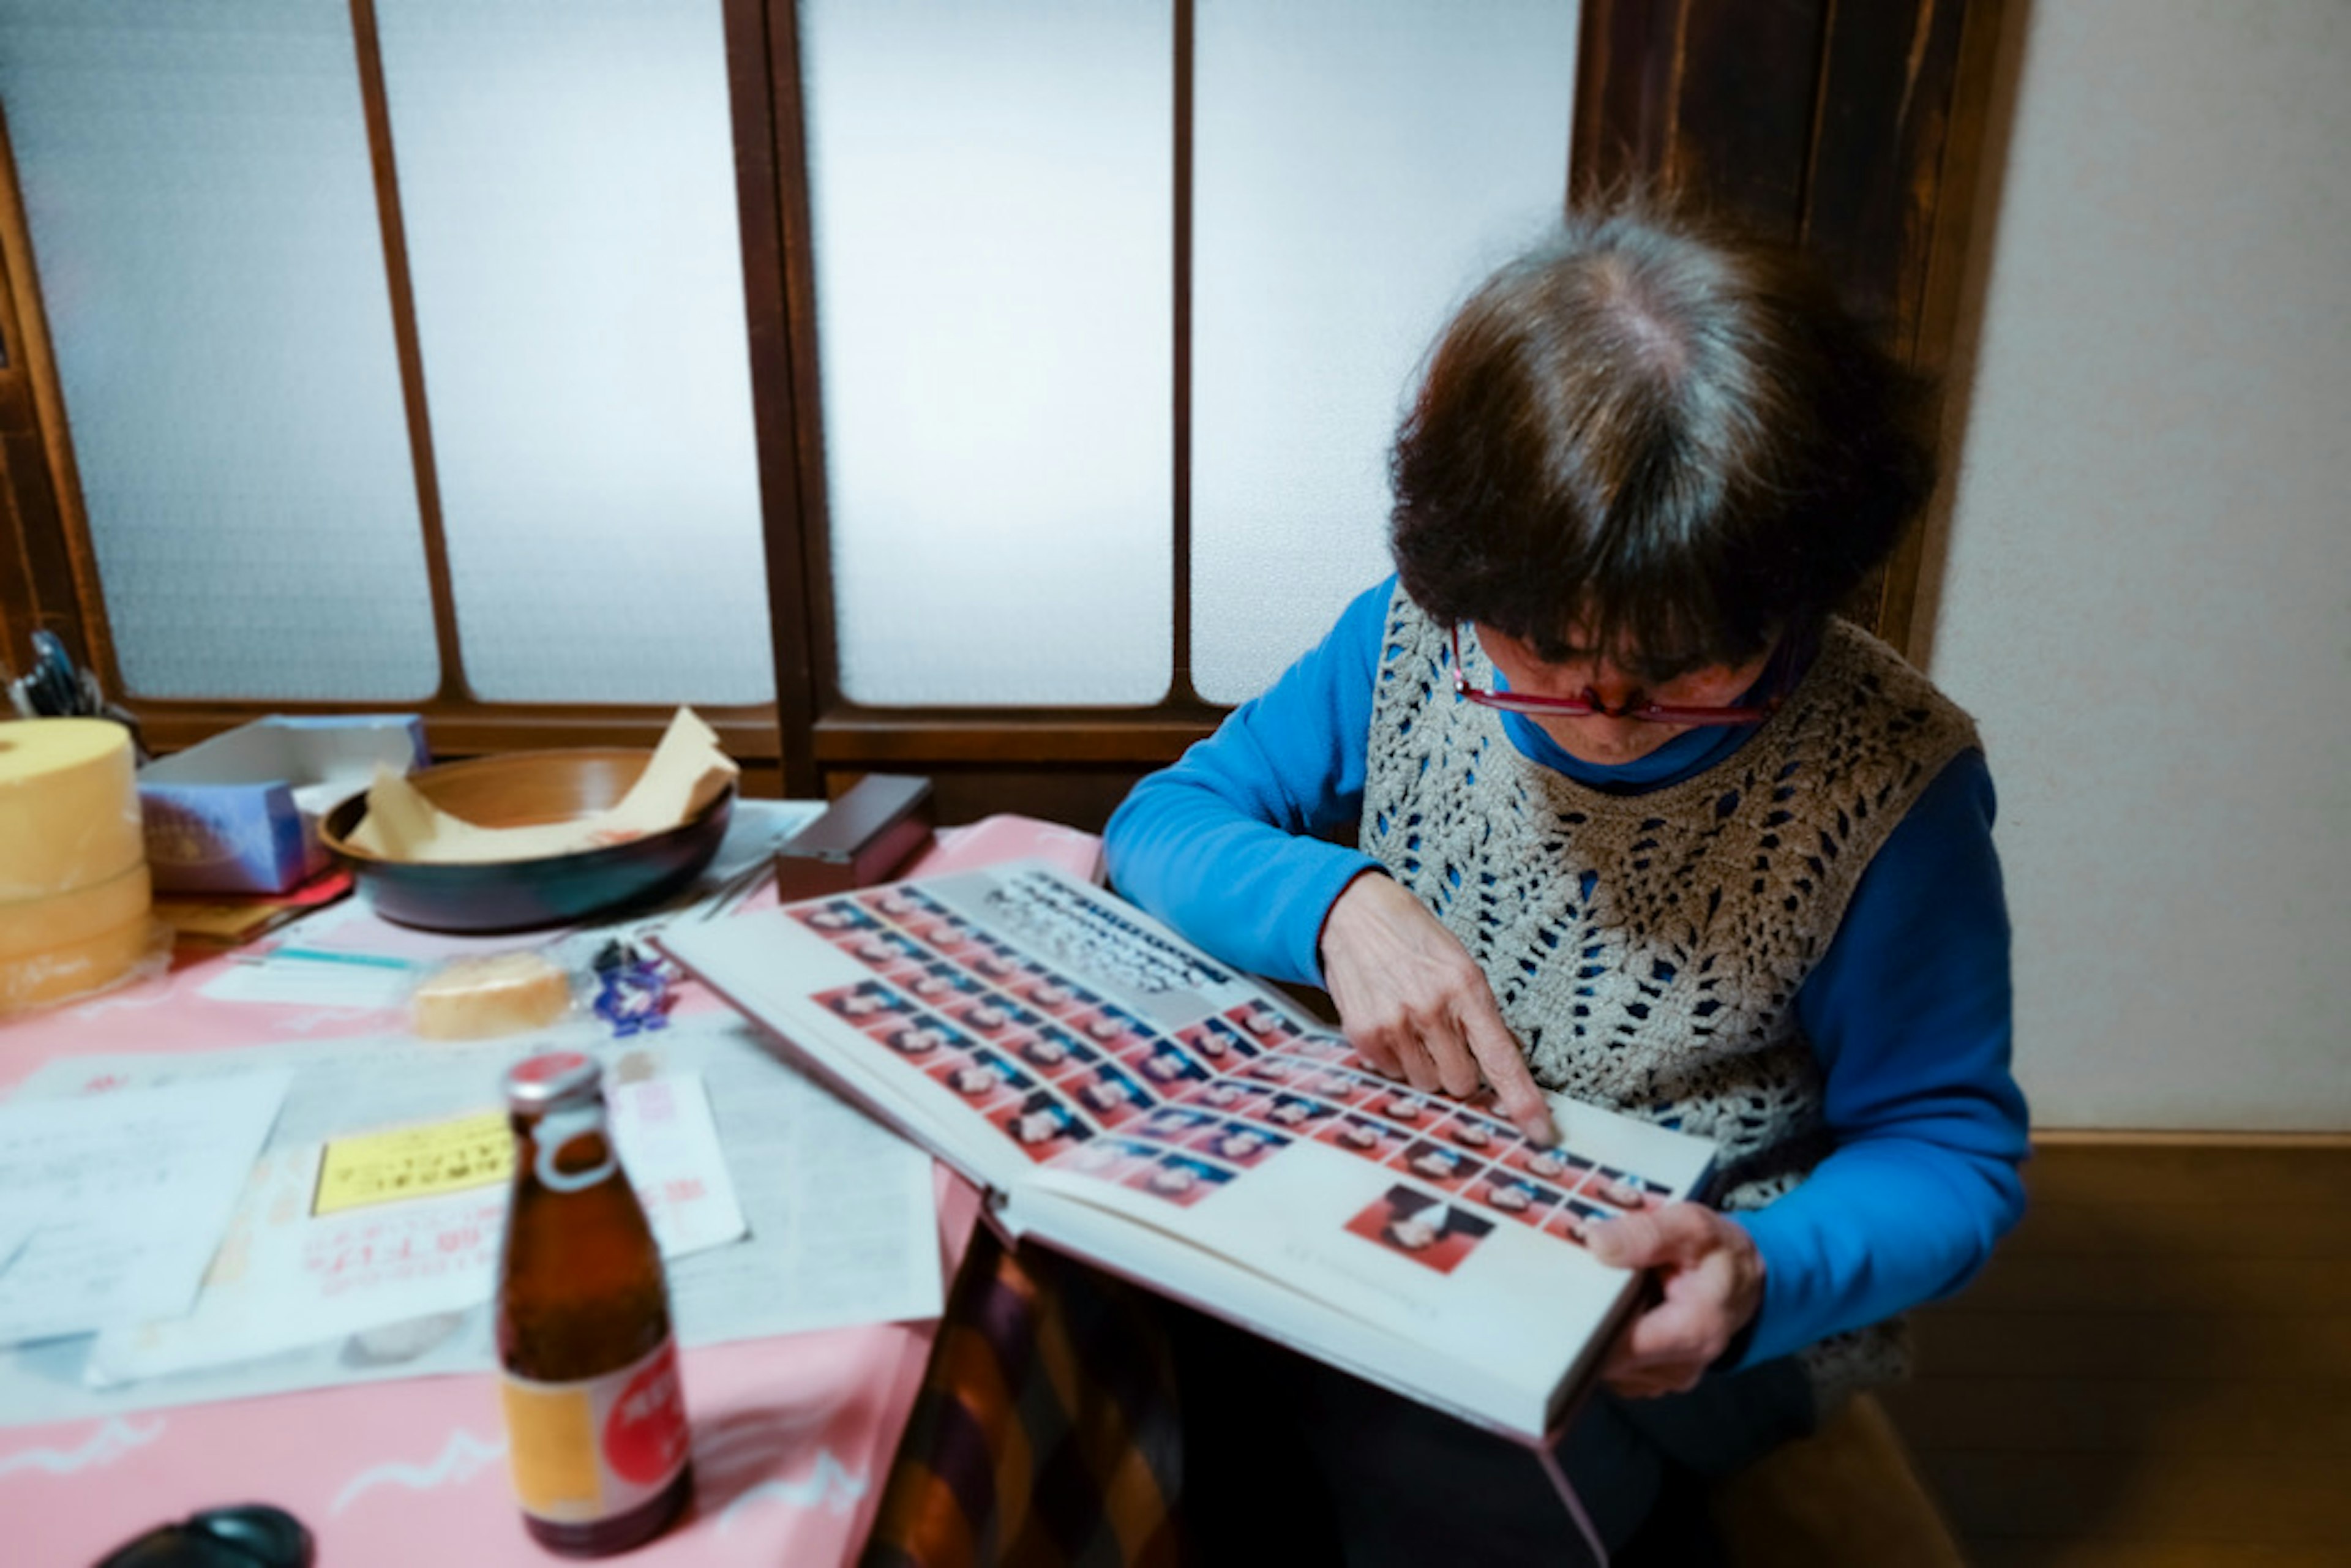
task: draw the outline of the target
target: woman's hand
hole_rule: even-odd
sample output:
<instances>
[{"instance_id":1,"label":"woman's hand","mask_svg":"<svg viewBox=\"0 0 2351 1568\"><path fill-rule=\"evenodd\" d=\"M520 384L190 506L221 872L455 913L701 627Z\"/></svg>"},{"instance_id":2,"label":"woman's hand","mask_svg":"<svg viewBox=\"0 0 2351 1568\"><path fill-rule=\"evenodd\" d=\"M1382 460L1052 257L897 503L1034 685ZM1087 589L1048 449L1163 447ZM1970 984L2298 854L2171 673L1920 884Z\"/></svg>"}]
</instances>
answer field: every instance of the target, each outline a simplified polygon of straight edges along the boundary
<instances>
[{"instance_id":1,"label":"woman's hand","mask_svg":"<svg viewBox=\"0 0 2351 1568\"><path fill-rule=\"evenodd\" d=\"M1678 1202L1635 1211L1588 1227L1584 1236L1593 1255L1609 1265L1650 1270L1662 1297L1636 1317L1618 1338L1602 1369L1603 1383L1620 1396L1644 1397L1687 1391L1761 1308L1765 1266L1747 1231L1718 1212L1695 1203Z\"/></svg>"},{"instance_id":2,"label":"woman's hand","mask_svg":"<svg viewBox=\"0 0 2351 1568\"><path fill-rule=\"evenodd\" d=\"M1406 1079L1415 1088L1468 1098L1483 1081L1494 1089L1499 1111L1529 1137L1546 1146L1556 1141L1547 1105L1480 970L1455 936L1409 892L1383 873L1366 873L1349 883L1327 915L1321 940L1326 983L1350 1042L1379 1070Z\"/></svg>"}]
</instances>

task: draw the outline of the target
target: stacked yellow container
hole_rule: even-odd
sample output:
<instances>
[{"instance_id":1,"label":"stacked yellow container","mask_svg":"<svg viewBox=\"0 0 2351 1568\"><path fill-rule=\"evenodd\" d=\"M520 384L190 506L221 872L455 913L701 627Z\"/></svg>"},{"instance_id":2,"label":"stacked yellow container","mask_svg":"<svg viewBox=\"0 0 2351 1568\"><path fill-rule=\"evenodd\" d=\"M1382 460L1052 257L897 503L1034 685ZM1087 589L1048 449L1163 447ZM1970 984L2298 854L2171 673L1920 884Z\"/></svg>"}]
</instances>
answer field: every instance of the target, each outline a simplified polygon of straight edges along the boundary
<instances>
[{"instance_id":1,"label":"stacked yellow container","mask_svg":"<svg viewBox=\"0 0 2351 1568\"><path fill-rule=\"evenodd\" d=\"M0 723L0 1015L98 989L121 977L151 950L151 888L142 837L133 754L128 731L109 720L53 718Z\"/></svg>"}]
</instances>

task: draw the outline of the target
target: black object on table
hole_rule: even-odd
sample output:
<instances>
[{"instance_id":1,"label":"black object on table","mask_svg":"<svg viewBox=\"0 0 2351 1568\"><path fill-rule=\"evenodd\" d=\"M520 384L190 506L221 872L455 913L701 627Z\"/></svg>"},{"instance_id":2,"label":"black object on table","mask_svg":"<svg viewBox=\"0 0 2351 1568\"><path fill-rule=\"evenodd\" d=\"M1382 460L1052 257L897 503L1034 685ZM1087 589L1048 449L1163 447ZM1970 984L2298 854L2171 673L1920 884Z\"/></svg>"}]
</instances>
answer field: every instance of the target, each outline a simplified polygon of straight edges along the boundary
<instances>
[{"instance_id":1,"label":"black object on table","mask_svg":"<svg viewBox=\"0 0 2351 1568\"><path fill-rule=\"evenodd\" d=\"M309 1531L291 1513L268 1503L246 1503L200 1511L184 1521L154 1528L106 1555L93 1568L310 1568L315 1561L315 1542Z\"/></svg>"}]
</instances>

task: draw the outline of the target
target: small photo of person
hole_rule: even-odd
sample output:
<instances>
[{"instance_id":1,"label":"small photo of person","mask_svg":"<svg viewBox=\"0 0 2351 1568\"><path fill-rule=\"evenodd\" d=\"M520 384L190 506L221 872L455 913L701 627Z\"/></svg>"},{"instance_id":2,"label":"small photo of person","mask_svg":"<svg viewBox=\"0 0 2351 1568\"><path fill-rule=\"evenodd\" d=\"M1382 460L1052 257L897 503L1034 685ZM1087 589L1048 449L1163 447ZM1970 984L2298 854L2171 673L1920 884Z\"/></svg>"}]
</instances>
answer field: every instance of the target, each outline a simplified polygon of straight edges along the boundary
<instances>
[{"instance_id":1,"label":"small photo of person","mask_svg":"<svg viewBox=\"0 0 2351 1568\"><path fill-rule=\"evenodd\" d=\"M1156 1103L1153 1096L1117 1064L1101 1062L1089 1076L1069 1081L1065 1086L1071 1092L1081 1108L1105 1127L1114 1126L1152 1109Z\"/></svg>"},{"instance_id":2,"label":"small photo of person","mask_svg":"<svg viewBox=\"0 0 2351 1568\"><path fill-rule=\"evenodd\" d=\"M1040 1021L1036 1016L992 996L982 993L960 1007L953 1009L948 1015L959 1025L985 1038L1000 1038L1012 1030L1032 1028Z\"/></svg>"},{"instance_id":3,"label":"small photo of person","mask_svg":"<svg viewBox=\"0 0 2351 1568\"><path fill-rule=\"evenodd\" d=\"M1088 1049L1065 1032L1048 1026L1013 1042L1011 1047L1023 1062L1044 1072L1049 1077L1058 1077L1085 1064L1080 1054Z\"/></svg>"},{"instance_id":4,"label":"small photo of person","mask_svg":"<svg viewBox=\"0 0 2351 1568\"><path fill-rule=\"evenodd\" d=\"M1486 1158L1500 1153L1499 1146L1505 1140L1517 1136L1510 1129L1500 1127L1474 1113L1456 1111L1433 1134L1459 1148Z\"/></svg>"},{"instance_id":5,"label":"small photo of person","mask_svg":"<svg viewBox=\"0 0 2351 1568\"><path fill-rule=\"evenodd\" d=\"M1602 1165L1595 1169L1583 1189L1587 1196L1626 1208L1637 1207L1653 1197L1663 1198L1670 1190L1661 1184L1648 1183L1637 1175Z\"/></svg>"},{"instance_id":6,"label":"small photo of person","mask_svg":"<svg viewBox=\"0 0 2351 1568\"><path fill-rule=\"evenodd\" d=\"M1530 1145L1522 1145L1509 1153L1504 1161L1508 1166L1564 1191L1575 1189L1593 1167L1593 1162L1565 1149L1539 1147Z\"/></svg>"},{"instance_id":7,"label":"small photo of person","mask_svg":"<svg viewBox=\"0 0 2351 1568\"><path fill-rule=\"evenodd\" d=\"M1126 1053L1146 1049L1154 1042L1150 1031L1130 1015L1116 1008L1106 1005L1074 1021L1074 1027L1086 1038L1106 1051L1115 1053Z\"/></svg>"},{"instance_id":8,"label":"small photo of person","mask_svg":"<svg viewBox=\"0 0 2351 1568\"><path fill-rule=\"evenodd\" d=\"M1092 1047L1072 1033L1048 1024L1038 1031L1037 1040L1058 1046L1066 1051L1066 1058L1059 1067L1049 1070L1049 1074L1058 1080L1073 1080L1090 1072L1110 1061Z\"/></svg>"},{"instance_id":9,"label":"small photo of person","mask_svg":"<svg viewBox=\"0 0 2351 1568\"><path fill-rule=\"evenodd\" d=\"M932 963L922 972L904 981L904 988L917 998L936 1007L946 1007L981 994L982 988L977 981L954 967L944 963Z\"/></svg>"},{"instance_id":10,"label":"small photo of person","mask_svg":"<svg viewBox=\"0 0 2351 1568\"><path fill-rule=\"evenodd\" d=\"M966 962L971 970L984 978L999 985L1017 978L1023 973L1024 962L1010 949L990 938L982 937L976 940L973 950L967 957Z\"/></svg>"},{"instance_id":11,"label":"small photo of person","mask_svg":"<svg viewBox=\"0 0 2351 1568\"><path fill-rule=\"evenodd\" d=\"M1221 1020L1209 1019L1183 1031L1176 1038L1195 1059L1217 1068L1247 1059L1255 1054L1255 1047Z\"/></svg>"},{"instance_id":12,"label":"small photo of person","mask_svg":"<svg viewBox=\"0 0 2351 1568\"><path fill-rule=\"evenodd\" d=\"M1371 1065L1358 1054L1343 1036L1320 1033L1304 1033L1290 1040L1282 1048L1290 1055L1301 1059L1334 1063L1358 1071L1372 1072Z\"/></svg>"},{"instance_id":13,"label":"small photo of person","mask_svg":"<svg viewBox=\"0 0 2351 1568\"><path fill-rule=\"evenodd\" d=\"M952 1056L927 1069L929 1074L977 1109L992 1112L1009 1101L1016 1101L1034 1088L1033 1082L991 1049L977 1048Z\"/></svg>"},{"instance_id":14,"label":"small photo of person","mask_svg":"<svg viewBox=\"0 0 2351 1568\"><path fill-rule=\"evenodd\" d=\"M864 890L860 900L899 922L946 915L948 911L922 888L905 883L894 883Z\"/></svg>"},{"instance_id":15,"label":"small photo of person","mask_svg":"<svg viewBox=\"0 0 2351 1568\"><path fill-rule=\"evenodd\" d=\"M1138 1135L1171 1143L1181 1142L1201 1128L1220 1120L1208 1112L1176 1106L1163 1106L1155 1110L1131 1130Z\"/></svg>"},{"instance_id":16,"label":"small photo of person","mask_svg":"<svg viewBox=\"0 0 2351 1568\"><path fill-rule=\"evenodd\" d=\"M1163 1155L1151 1166L1130 1176L1125 1184L1181 1207L1190 1207L1232 1177L1229 1172L1198 1159L1175 1152Z\"/></svg>"},{"instance_id":17,"label":"small photo of person","mask_svg":"<svg viewBox=\"0 0 2351 1568\"><path fill-rule=\"evenodd\" d=\"M1441 1274L1450 1274L1493 1228L1492 1222L1415 1188L1399 1184L1349 1220L1343 1228Z\"/></svg>"},{"instance_id":18,"label":"small photo of person","mask_svg":"<svg viewBox=\"0 0 2351 1568\"><path fill-rule=\"evenodd\" d=\"M1249 1004L1233 1009L1223 1016L1262 1049L1276 1049L1297 1038L1301 1032L1294 1023L1272 1008L1259 1004Z\"/></svg>"},{"instance_id":19,"label":"small photo of person","mask_svg":"<svg viewBox=\"0 0 2351 1568\"><path fill-rule=\"evenodd\" d=\"M1039 1164L1092 1137L1093 1132L1052 1092L1041 1089L996 1113L991 1120Z\"/></svg>"},{"instance_id":20,"label":"small photo of person","mask_svg":"<svg viewBox=\"0 0 2351 1568\"><path fill-rule=\"evenodd\" d=\"M976 935L968 924L956 915L943 914L907 927L935 951L960 958L971 953L976 940Z\"/></svg>"},{"instance_id":21,"label":"small photo of person","mask_svg":"<svg viewBox=\"0 0 2351 1568\"><path fill-rule=\"evenodd\" d=\"M842 944L852 955L872 968L885 971L915 969L926 961L926 956L923 949L902 936L877 930L845 940Z\"/></svg>"},{"instance_id":22,"label":"small photo of person","mask_svg":"<svg viewBox=\"0 0 2351 1568\"><path fill-rule=\"evenodd\" d=\"M862 894L858 901L866 908L900 923L929 914L931 907L928 898L902 888L885 888Z\"/></svg>"},{"instance_id":23,"label":"small photo of person","mask_svg":"<svg viewBox=\"0 0 2351 1568\"><path fill-rule=\"evenodd\" d=\"M1422 1138L1410 1143L1391 1163L1449 1191L1461 1190L1484 1162L1447 1145Z\"/></svg>"},{"instance_id":24,"label":"small photo of person","mask_svg":"<svg viewBox=\"0 0 2351 1568\"><path fill-rule=\"evenodd\" d=\"M1137 1054L1131 1059L1139 1072L1164 1092L1174 1092L1185 1085L1206 1081L1210 1074L1173 1043L1160 1040L1150 1051Z\"/></svg>"},{"instance_id":25,"label":"small photo of person","mask_svg":"<svg viewBox=\"0 0 2351 1568\"><path fill-rule=\"evenodd\" d=\"M1297 1063L1283 1057L1265 1056L1255 1060L1240 1071L1240 1075L1275 1085L1287 1085L1304 1070Z\"/></svg>"},{"instance_id":26,"label":"small photo of person","mask_svg":"<svg viewBox=\"0 0 2351 1568\"><path fill-rule=\"evenodd\" d=\"M1270 1104L1259 1113L1262 1120L1280 1128L1309 1132L1317 1124L1337 1114L1336 1108L1329 1103L1296 1093L1281 1093L1274 1097Z\"/></svg>"},{"instance_id":27,"label":"small photo of person","mask_svg":"<svg viewBox=\"0 0 2351 1568\"><path fill-rule=\"evenodd\" d=\"M1261 1087L1244 1083L1227 1078L1217 1078L1193 1086L1182 1094L1181 1103L1243 1115L1261 1115L1263 1108L1270 1103L1270 1096Z\"/></svg>"},{"instance_id":28,"label":"small photo of person","mask_svg":"<svg viewBox=\"0 0 2351 1568\"><path fill-rule=\"evenodd\" d=\"M1472 1186L1468 1196L1533 1228L1541 1229L1562 1200L1561 1193L1521 1176L1496 1170Z\"/></svg>"},{"instance_id":29,"label":"small photo of person","mask_svg":"<svg viewBox=\"0 0 2351 1568\"><path fill-rule=\"evenodd\" d=\"M1022 974L1011 982L1009 988L1026 1003L1065 1019L1089 1011L1100 1005L1099 998L1060 974L1031 962L1024 966Z\"/></svg>"},{"instance_id":30,"label":"small photo of person","mask_svg":"<svg viewBox=\"0 0 2351 1568\"><path fill-rule=\"evenodd\" d=\"M1405 1134L1381 1122L1353 1113L1335 1116L1316 1128L1312 1134L1317 1140L1375 1163L1385 1159L1405 1145Z\"/></svg>"},{"instance_id":31,"label":"small photo of person","mask_svg":"<svg viewBox=\"0 0 2351 1568\"><path fill-rule=\"evenodd\" d=\"M865 981L852 987L820 993L814 998L840 1017L866 1028L893 1021L893 1015L907 1011L907 1003L890 988L875 981Z\"/></svg>"},{"instance_id":32,"label":"small photo of person","mask_svg":"<svg viewBox=\"0 0 2351 1568\"><path fill-rule=\"evenodd\" d=\"M794 917L810 929L838 940L845 936L877 929L877 922L847 900L834 900L822 904L794 908L791 912Z\"/></svg>"},{"instance_id":33,"label":"small photo of person","mask_svg":"<svg viewBox=\"0 0 2351 1568\"><path fill-rule=\"evenodd\" d=\"M973 1042L938 1020L923 1013L912 1013L875 1032L883 1043L900 1055L911 1060L925 1061L934 1059L944 1051L951 1054L967 1049Z\"/></svg>"},{"instance_id":34,"label":"small photo of person","mask_svg":"<svg viewBox=\"0 0 2351 1568\"><path fill-rule=\"evenodd\" d=\"M1294 1085L1298 1090L1350 1107L1368 1105L1386 1092L1385 1086L1337 1067L1325 1066L1301 1079Z\"/></svg>"},{"instance_id":35,"label":"small photo of person","mask_svg":"<svg viewBox=\"0 0 2351 1568\"><path fill-rule=\"evenodd\" d=\"M933 932L953 917L942 912L928 910L916 910L891 916L896 927L911 939L930 947L933 944Z\"/></svg>"},{"instance_id":36,"label":"small photo of person","mask_svg":"<svg viewBox=\"0 0 2351 1568\"><path fill-rule=\"evenodd\" d=\"M1239 1122L1225 1122L1204 1130L1190 1140L1186 1146L1224 1163L1250 1169L1269 1157L1274 1151L1286 1146L1290 1140L1257 1126Z\"/></svg>"},{"instance_id":37,"label":"small photo of person","mask_svg":"<svg viewBox=\"0 0 2351 1568\"><path fill-rule=\"evenodd\" d=\"M1587 1244L1588 1228L1593 1224L1614 1218L1610 1211L1573 1197L1568 1197L1551 1216L1543 1227L1544 1234L1559 1236L1580 1246Z\"/></svg>"},{"instance_id":38,"label":"small photo of person","mask_svg":"<svg viewBox=\"0 0 2351 1568\"><path fill-rule=\"evenodd\" d=\"M1444 1113L1442 1107L1408 1091L1391 1090L1372 1096L1366 1108L1391 1123L1408 1127L1425 1127L1434 1124Z\"/></svg>"}]
</instances>

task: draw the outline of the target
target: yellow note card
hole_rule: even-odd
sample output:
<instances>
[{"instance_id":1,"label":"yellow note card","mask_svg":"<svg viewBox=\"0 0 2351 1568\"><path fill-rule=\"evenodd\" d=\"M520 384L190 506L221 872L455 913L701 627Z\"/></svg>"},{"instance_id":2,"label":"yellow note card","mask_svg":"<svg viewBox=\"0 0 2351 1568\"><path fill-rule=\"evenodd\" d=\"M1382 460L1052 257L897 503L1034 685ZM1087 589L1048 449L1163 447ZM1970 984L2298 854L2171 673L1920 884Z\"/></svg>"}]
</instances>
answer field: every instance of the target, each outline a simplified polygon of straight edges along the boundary
<instances>
[{"instance_id":1,"label":"yellow note card","mask_svg":"<svg viewBox=\"0 0 2351 1568\"><path fill-rule=\"evenodd\" d=\"M369 1205L436 1196L507 1181L512 1170L512 1136L506 1113L492 1112L430 1124L339 1139L326 1145L312 1213L323 1216Z\"/></svg>"}]
</instances>

